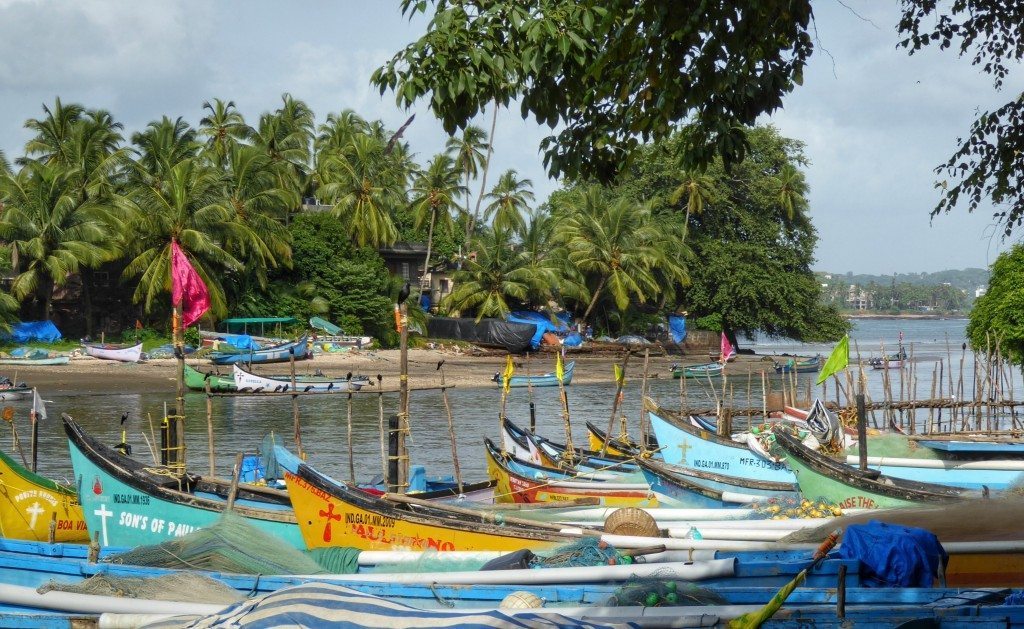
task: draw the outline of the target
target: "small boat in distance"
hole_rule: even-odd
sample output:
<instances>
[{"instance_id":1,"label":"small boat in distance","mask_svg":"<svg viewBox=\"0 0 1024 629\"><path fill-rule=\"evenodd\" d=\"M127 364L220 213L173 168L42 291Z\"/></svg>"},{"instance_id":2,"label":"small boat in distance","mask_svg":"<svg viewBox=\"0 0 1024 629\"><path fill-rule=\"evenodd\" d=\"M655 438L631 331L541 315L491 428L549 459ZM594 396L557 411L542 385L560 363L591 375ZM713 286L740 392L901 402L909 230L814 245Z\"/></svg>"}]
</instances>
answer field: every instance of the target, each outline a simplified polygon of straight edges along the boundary
<instances>
[{"instance_id":1,"label":"small boat in distance","mask_svg":"<svg viewBox=\"0 0 1024 629\"><path fill-rule=\"evenodd\" d=\"M120 344L103 344L85 343L84 346L86 354L99 359L112 360L123 362L139 362L141 358L143 344L140 342L134 345Z\"/></svg>"},{"instance_id":2,"label":"small boat in distance","mask_svg":"<svg viewBox=\"0 0 1024 629\"><path fill-rule=\"evenodd\" d=\"M907 354L905 349L901 346L898 352L885 356L873 358L868 361L869 366L876 370L891 369L901 369L907 360Z\"/></svg>"},{"instance_id":3,"label":"small boat in distance","mask_svg":"<svg viewBox=\"0 0 1024 629\"><path fill-rule=\"evenodd\" d=\"M717 362L681 367L674 365L671 370L674 379L685 378L689 379L696 378L704 378L721 376L723 369L723 365Z\"/></svg>"},{"instance_id":4,"label":"small boat in distance","mask_svg":"<svg viewBox=\"0 0 1024 629\"><path fill-rule=\"evenodd\" d=\"M819 371L823 363L822 355L817 355L811 358L803 360L795 360L793 357L782 363L774 363L775 372L780 374L789 373L814 373Z\"/></svg>"},{"instance_id":5,"label":"small boat in distance","mask_svg":"<svg viewBox=\"0 0 1024 629\"><path fill-rule=\"evenodd\" d=\"M0 365L18 365L22 366L43 365L60 365L67 364L70 360L70 356L66 355L55 354L46 349L26 347L19 347L10 351L7 356L0 358Z\"/></svg>"},{"instance_id":6,"label":"small boat in distance","mask_svg":"<svg viewBox=\"0 0 1024 629\"><path fill-rule=\"evenodd\" d=\"M295 377L295 389L302 392L317 393L343 392L351 390L357 391L370 383L368 376L354 376L350 373L345 377L333 378L322 376L308 376L304 375ZM240 393L249 392L286 392L292 390L292 381L290 376L263 376L250 372L236 364L232 366L235 389Z\"/></svg>"},{"instance_id":7,"label":"small boat in distance","mask_svg":"<svg viewBox=\"0 0 1024 629\"><path fill-rule=\"evenodd\" d=\"M536 387L546 387L559 386L558 378L554 372L550 372L537 375L513 375L510 379L509 386L515 388L531 386ZM571 384L575 363L575 361L570 361L565 364L564 370L563 385L567 386ZM500 385L503 384L502 376L499 371L492 376L492 380Z\"/></svg>"},{"instance_id":8,"label":"small boat in distance","mask_svg":"<svg viewBox=\"0 0 1024 629\"><path fill-rule=\"evenodd\" d=\"M186 364L184 367L184 378L186 387L192 390L200 391L204 391L208 380L211 391L224 392L236 390L235 382L233 377L211 373L204 373Z\"/></svg>"},{"instance_id":9,"label":"small boat in distance","mask_svg":"<svg viewBox=\"0 0 1024 629\"><path fill-rule=\"evenodd\" d=\"M214 352L210 357L212 362L219 365L288 362L293 352L295 360L302 360L312 358L312 354L308 345L308 337L304 336L299 339L263 349L244 350L228 352Z\"/></svg>"}]
</instances>

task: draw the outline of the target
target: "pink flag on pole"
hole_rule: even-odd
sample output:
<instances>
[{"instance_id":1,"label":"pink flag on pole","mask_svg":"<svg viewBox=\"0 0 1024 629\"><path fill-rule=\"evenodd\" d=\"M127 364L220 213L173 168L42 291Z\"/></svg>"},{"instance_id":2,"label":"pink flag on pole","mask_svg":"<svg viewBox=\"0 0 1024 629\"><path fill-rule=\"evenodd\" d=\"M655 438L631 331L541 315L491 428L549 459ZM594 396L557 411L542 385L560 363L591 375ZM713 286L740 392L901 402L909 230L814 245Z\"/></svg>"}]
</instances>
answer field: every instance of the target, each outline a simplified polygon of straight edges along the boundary
<instances>
[{"instance_id":1,"label":"pink flag on pole","mask_svg":"<svg viewBox=\"0 0 1024 629\"><path fill-rule=\"evenodd\" d=\"M724 363L737 354L735 351L724 332L721 334L720 353L720 362Z\"/></svg>"},{"instance_id":2,"label":"pink flag on pole","mask_svg":"<svg viewBox=\"0 0 1024 629\"><path fill-rule=\"evenodd\" d=\"M182 328L186 328L200 318L210 308L210 302L208 290L200 276L192 266L176 241L172 241L171 273L172 279L172 306L182 305Z\"/></svg>"}]
</instances>

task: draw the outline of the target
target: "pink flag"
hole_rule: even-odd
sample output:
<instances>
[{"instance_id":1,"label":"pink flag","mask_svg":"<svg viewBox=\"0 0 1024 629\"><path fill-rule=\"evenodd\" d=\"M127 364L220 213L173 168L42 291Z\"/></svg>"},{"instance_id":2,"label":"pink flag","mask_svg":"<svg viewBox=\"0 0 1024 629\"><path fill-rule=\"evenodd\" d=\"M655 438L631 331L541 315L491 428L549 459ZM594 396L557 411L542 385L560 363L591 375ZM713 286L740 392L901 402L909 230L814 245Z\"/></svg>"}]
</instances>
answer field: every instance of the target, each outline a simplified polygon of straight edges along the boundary
<instances>
[{"instance_id":1,"label":"pink flag","mask_svg":"<svg viewBox=\"0 0 1024 629\"><path fill-rule=\"evenodd\" d=\"M190 263L176 241L172 241L171 273L172 279L172 306L182 305L182 329L186 328L199 319L210 307L209 293L202 279Z\"/></svg>"},{"instance_id":2,"label":"pink flag","mask_svg":"<svg viewBox=\"0 0 1024 629\"><path fill-rule=\"evenodd\" d=\"M721 334L720 353L720 362L725 363L736 354L735 350L724 333L724 332Z\"/></svg>"}]
</instances>

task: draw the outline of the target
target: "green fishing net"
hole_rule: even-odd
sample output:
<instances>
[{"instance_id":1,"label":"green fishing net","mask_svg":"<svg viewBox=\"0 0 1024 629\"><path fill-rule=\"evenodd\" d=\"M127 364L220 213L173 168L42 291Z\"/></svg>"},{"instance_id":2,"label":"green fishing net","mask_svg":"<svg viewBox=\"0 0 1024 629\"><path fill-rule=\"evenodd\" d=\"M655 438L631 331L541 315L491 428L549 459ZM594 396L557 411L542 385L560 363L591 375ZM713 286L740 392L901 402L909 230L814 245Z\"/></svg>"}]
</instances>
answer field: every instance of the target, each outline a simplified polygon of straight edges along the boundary
<instances>
[{"instance_id":1,"label":"green fishing net","mask_svg":"<svg viewBox=\"0 0 1024 629\"><path fill-rule=\"evenodd\" d=\"M186 601L194 603L221 604L230 604L243 599L244 595L220 581L201 574L190 572L178 572L154 577L117 577L100 573L75 584L61 583L51 581L39 587L37 591L41 594L51 591L59 591L82 594L166 601Z\"/></svg>"},{"instance_id":2,"label":"green fishing net","mask_svg":"<svg viewBox=\"0 0 1024 629\"><path fill-rule=\"evenodd\" d=\"M679 581L669 578L659 578L657 574L649 578L631 580L614 592L603 604L607 606L618 606L661 607L715 605L725 604L726 600L709 588L699 586L687 581Z\"/></svg>"},{"instance_id":3,"label":"green fishing net","mask_svg":"<svg viewBox=\"0 0 1024 629\"><path fill-rule=\"evenodd\" d=\"M216 571L239 574L321 574L326 572L315 560L281 540L247 523L243 517L226 512L215 524L184 536L155 545L140 547L111 557L108 562L155 567Z\"/></svg>"}]
</instances>

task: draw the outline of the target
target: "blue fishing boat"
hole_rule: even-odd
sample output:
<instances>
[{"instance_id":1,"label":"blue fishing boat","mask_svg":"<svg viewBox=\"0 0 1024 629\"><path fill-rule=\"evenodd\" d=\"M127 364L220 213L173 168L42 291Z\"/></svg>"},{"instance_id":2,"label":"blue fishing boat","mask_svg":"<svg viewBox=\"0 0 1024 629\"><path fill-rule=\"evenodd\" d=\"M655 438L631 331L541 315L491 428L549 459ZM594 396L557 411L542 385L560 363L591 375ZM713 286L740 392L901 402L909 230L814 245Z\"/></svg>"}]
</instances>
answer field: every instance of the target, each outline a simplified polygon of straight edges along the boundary
<instances>
[{"instance_id":1,"label":"blue fishing boat","mask_svg":"<svg viewBox=\"0 0 1024 629\"><path fill-rule=\"evenodd\" d=\"M796 360L792 358L784 362L775 362L774 367L775 371L780 374L789 373L815 373L819 371L824 360L820 354L813 357L805 360Z\"/></svg>"},{"instance_id":2,"label":"blue fishing boat","mask_svg":"<svg viewBox=\"0 0 1024 629\"><path fill-rule=\"evenodd\" d=\"M536 375L513 375L509 380L509 386L514 388L529 387L551 387L558 386L559 383L557 375L553 372ZM575 361L570 361L565 364L562 384L566 386L570 385L572 380L575 365ZM491 380L500 385L503 384L502 374L499 372L493 375Z\"/></svg>"},{"instance_id":3,"label":"blue fishing boat","mask_svg":"<svg viewBox=\"0 0 1024 629\"><path fill-rule=\"evenodd\" d=\"M796 484L796 477L784 463L778 462L761 452L766 449L762 444L756 451L749 446L747 441L734 441L693 425L648 400L647 405L652 428L662 448L660 452L663 460L667 463L739 478L764 480ZM886 476L913 481L973 489L1004 489L1020 482L1024 477L1024 462L1018 460L965 460L957 459L872 457L869 439L868 450L868 466ZM856 454L848 453L847 462L856 462ZM761 439L754 434L747 439Z\"/></svg>"},{"instance_id":4,"label":"blue fishing boat","mask_svg":"<svg viewBox=\"0 0 1024 629\"><path fill-rule=\"evenodd\" d=\"M520 427L506 418L502 423L502 442L505 448L519 458L550 467L559 467L571 463L576 468L582 471L602 471L626 473L633 473L639 471L629 458L608 453L602 455L598 452L582 448L574 448L573 457L566 456L566 445L556 443Z\"/></svg>"},{"instance_id":5,"label":"blue fishing boat","mask_svg":"<svg viewBox=\"0 0 1024 629\"><path fill-rule=\"evenodd\" d=\"M908 436L910 440L915 441L918 445L938 451L953 453L958 455L987 456L996 455L1018 457L1024 457L1024 443L1021 439L1021 433L1011 433L980 434L962 433L916 435Z\"/></svg>"},{"instance_id":6,"label":"blue fishing boat","mask_svg":"<svg viewBox=\"0 0 1024 629\"><path fill-rule=\"evenodd\" d=\"M687 378L685 379L706 378L722 376L723 366L720 362L712 362L710 363L681 367L673 365L671 371L674 379Z\"/></svg>"},{"instance_id":7,"label":"blue fishing boat","mask_svg":"<svg viewBox=\"0 0 1024 629\"><path fill-rule=\"evenodd\" d=\"M67 436L80 499L88 529L92 535L98 534L101 545L134 546L154 544L184 535L215 522L226 507L230 487L228 482L187 474L179 474L164 466L147 465L133 459L87 435L73 419L65 414L62 418ZM242 484L238 487L233 510L256 527L297 548L305 548L286 492L254 485Z\"/></svg>"},{"instance_id":8,"label":"blue fishing boat","mask_svg":"<svg viewBox=\"0 0 1024 629\"><path fill-rule=\"evenodd\" d=\"M747 479L742 479L670 465L650 459L638 458L637 463L651 488L658 496L660 504L662 497L697 508L717 508L761 502L771 499L800 499L799 487L793 484ZM703 504L699 504L695 496L703 498Z\"/></svg>"},{"instance_id":9,"label":"blue fishing boat","mask_svg":"<svg viewBox=\"0 0 1024 629\"><path fill-rule=\"evenodd\" d=\"M211 362L220 365L269 363L288 362L294 353L295 360L300 360L312 358L312 353L308 345L308 337L304 336L299 339L263 349L242 350L230 352L215 352L210 355Z\"/></svg>"}]
</instances>

